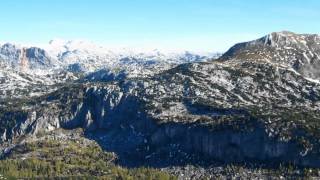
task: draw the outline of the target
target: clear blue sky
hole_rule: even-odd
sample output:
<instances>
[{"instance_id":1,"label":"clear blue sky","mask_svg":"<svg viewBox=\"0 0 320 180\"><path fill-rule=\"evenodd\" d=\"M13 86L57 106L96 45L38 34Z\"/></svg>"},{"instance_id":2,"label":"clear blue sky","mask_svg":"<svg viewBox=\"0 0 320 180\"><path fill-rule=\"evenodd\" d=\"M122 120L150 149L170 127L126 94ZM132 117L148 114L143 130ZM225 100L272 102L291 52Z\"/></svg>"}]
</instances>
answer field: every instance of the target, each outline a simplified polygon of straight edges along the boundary
<instances>
[{"instance_id":1,"label":"clear blue sky","mask_svg":"<svg viewBox=\"0 0 320 180\"><path fill-rule=\"evenodd\" d=\"M71 39L86 39L102 44L132 46L145 46L175 48L181 48L193 50L224 50L236 42L254 39L274 31L288 30L300 33L320 33L320 0L314 0L189 0L49 0L3 0L0 4L0 41L8 41L34 43L45 43L54 38Z\"/></svg>"}]
</instances>

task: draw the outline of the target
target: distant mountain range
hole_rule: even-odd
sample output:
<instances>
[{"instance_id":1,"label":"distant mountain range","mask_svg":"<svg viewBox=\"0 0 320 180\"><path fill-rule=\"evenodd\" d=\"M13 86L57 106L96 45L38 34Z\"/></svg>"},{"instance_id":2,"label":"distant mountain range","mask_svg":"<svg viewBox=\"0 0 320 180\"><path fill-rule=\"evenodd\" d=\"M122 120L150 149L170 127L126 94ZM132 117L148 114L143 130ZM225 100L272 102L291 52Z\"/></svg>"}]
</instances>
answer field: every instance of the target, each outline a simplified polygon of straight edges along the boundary
<instances>
[{"instance_id":1,"label":"distant mountain range","mask_svg":"<svg viewBox=\"0 0 320 180\"><path fill-rule=\"evenodd\" d=\"M202 54L192 53L188 51L172 52L163 52L156 49L151 51L133 50L123 48L121 49L113 49L113 50L84 41L72 41L52 40L49 44L42 47L26 47L9 43L3 44L0 50L0 56L3 60L2 63L19 69L32 70L44 70L44 72L48 72L48 70L57 69L71 70L79 72L91 72L105 68L110 68L125 66L153 66L161 64L163 65L178 64L192 62L199 62L208 60L208 59L217 57L220 53L204 53ZM27 63L22 63L23 60Z\"/></svg>"},{"instance_id":2,"label":"distant mountain range","mask_svg":"<svg viewBox=\"0 0 320 180\"><path fill-rule=\"evenodd\" d=\"M42 47L33 47L7 43L0 46L0 63L1 67L0 74L0 81L5 82L0 85L0 96L11 95L20 96L22 92L27 93L21 95L40 95L40 92L34 93L30 91L34 85L46 87L46 86L78 79L83 76L89 76L84 80L103 80L110 80L119 77L141 77L151 75L168 69L180 64L194 62L200 62L219 57L220 53L211 53L197 54L186 51L178 52L162 52L158 50L146 51L130 50L125 48L113 50L84 41L74 41L52 40L49 44ZM14 90L15 87L19 87L20 91Z\"/></svg>"}]
</instances>

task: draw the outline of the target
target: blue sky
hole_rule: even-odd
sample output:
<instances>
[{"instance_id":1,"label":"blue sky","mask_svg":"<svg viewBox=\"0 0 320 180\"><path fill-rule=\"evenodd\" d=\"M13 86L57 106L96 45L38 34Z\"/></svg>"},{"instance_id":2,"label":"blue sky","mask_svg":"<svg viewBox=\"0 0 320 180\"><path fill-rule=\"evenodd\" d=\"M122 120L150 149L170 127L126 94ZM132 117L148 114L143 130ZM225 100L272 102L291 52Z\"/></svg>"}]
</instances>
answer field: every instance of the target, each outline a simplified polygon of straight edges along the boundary
<instances>
[{"instance_id":1,"label":"blue sky","mask_svg":"<svg viewBox=\"0 0 320 180\"><path fill-rule=\"evenodd\" d=\"M84 39L102 44L120 46L133 46L167 48L212 51L222 51L237 42L254 39L274 31L288 30L300 33L320 33L320 0L270 0L266 1L260 0L145 0L28 0L2 0L0 6L0 41L11 41L25 43L45 43L54 38L71 39Z\"/></svg>"}]
</instances>

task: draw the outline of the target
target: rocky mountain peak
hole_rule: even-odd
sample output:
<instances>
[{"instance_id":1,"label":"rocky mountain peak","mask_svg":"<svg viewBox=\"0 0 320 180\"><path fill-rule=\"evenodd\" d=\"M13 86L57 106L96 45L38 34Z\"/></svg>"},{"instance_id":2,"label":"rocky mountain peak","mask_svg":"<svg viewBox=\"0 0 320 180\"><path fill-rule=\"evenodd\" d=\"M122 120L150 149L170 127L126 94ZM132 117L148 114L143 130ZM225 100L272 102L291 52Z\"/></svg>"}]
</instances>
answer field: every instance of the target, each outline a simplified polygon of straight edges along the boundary
<instances>
[{"instance_id":1,"label":"rocky mountain peak","mask_svg":"<svg viewBox=\"0 0 320 180\"><path fill-rule=\"evenodd\" d=\"M318 35L314 34L298 34L288 31L282 31L280 32L274 32L270 34L269 34L262 38L258 40L259 43L263 42L265 45L277 48L281 48L296 47L301 49L305 49L312 45L314 43L319 45L320 41L320 39Z\"/></svg>"},{"instance_id":2,"label":"rocky mountain peak","mask_svg":"<svg viewBox=\"0 0 320 180\"><path fill-rule=\"evenodd\" d=\"M0 55L4 65L5 64L6 64L13 68L26 70L28 69L32 70L33 69L46 69L50 67L50 68L56 66L58 63L44 50L40 48L36 47L25 47L9 43L7 43L1 46L0 47Z\"/></svg>"},{"instance_id":3,"label":"rocky mountain peak","mask_svg":"<svg viewBox=\"0 0 320 180\"><path fill-rule=\"evenodd\" d=\"M266 61L281 64L282 66L286 66L309 78L318 79L320 78L320 74L318 70L317 70L320 66L320 36L315 34L297 34L292 32L286 31L280 32L274 32L256 40L251 41L237 44L229 49L222 57L221 59L225 60L236 59L256 61Z\"/></svg>"}]
</instances>

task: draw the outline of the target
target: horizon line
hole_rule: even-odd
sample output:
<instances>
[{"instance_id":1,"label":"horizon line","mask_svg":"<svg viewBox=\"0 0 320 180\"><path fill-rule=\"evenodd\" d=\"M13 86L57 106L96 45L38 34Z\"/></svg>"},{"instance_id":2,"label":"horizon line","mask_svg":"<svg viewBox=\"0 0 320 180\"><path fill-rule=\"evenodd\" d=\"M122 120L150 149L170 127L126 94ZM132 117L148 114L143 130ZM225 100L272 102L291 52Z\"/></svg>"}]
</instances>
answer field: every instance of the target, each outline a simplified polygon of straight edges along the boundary
<instances>
[{"instance_id":1,"label":"horizon line","mask_svg":"<svg viewBox=\"0 0 320 180\"><path fill-rule=\"evenodd\" d=\"M244 34L243 37L245 37L238 41L234 40L232 42L232 38L224 39L225 44L223 44L217 49L218 45L212 45L217 47L213 48L205 47L200 47L196 48L189 46L191 47L180 48L174 45L165 39L162 39L167 43L161 42L154 42L157 40L144 41L137 43L133 42L127 43L122 42L119 43L115 42L111 43L107 43L103 41L97 41L87 38L63 38L59 37L51 38L50 40L29 42L13 40L12 41L8 40L0 40L0 46L8 43L11 44L24 47L36 47L44 49L44 47L49 46L51 41L60 41L65 44L75 42L90 44L94 45L94 46L103 48L108 49L118 49L141 50L145 50L149 51L158 50L171 52L180 51L198 52L215 53L221 53L225 52L235 45L239 43L248 42L264 37L270 34L275 33L288 32L300 35L310 34L319 35L319 33L297 33L292 31L286 30L280 31L274 31L270 33L263 35L251 34ZM194 44L193 40L198 38L180 38L190 42L188 44ZM154 44L158 44L158 46L154 46ZM171 44L171 47L166 45ZM235 33L229 33L231 35ZM217 40L216 43L220 43ZM213 44L216 42L211 42Z\"/></svg>"}]
</instances>

